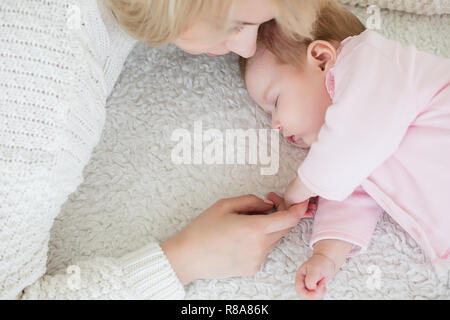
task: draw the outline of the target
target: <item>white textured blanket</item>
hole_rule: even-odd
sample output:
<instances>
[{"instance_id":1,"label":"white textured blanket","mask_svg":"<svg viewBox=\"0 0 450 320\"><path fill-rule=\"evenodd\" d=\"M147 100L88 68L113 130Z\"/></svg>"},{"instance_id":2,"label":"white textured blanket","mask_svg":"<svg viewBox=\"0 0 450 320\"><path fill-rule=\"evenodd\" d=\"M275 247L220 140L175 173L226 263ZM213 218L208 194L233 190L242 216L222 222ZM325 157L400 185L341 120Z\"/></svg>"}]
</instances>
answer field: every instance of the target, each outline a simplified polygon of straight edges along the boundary
<instances>
[{"instance_id":1,"label":"white textured blanket","mask_svg":"<svg viewBox=\"0 0 450 320\"><path fill-rule=\"evenodd\" d=\"M50 242L48 266L50 272L76 261L97 255L118 256L142 246L154 239L162 241L176 233L193 218L220 198L252 193L262 197L272 190L281 194L306 154L282 140L280 148L280 167L277 175L265 176L260 174L261 165L175 165L171 159L171 152L177 143L171 140L171 133L178 128L185 128L193 134L195 121L202 120L203 131L214 128L224 133L228 128L269 128L268 118L259 111L249 97L239 76L236 55L215 58L188 55L171 46L163 49L152 49L140 43L130 56L107 105L107 119L102 139L85 171L85 181L65 204L52 229ZM407 233L385 213L379 222L367 254L350 259L329 284L326 299L424 299L450 299L449 280L437 278L422 251ZM236 278L219 281L197 281L187 287L187 299L300 299L294 291L294 279L297 268L312 254L307 244L311 235L312 219L305 219L285 237L270 254L257 275L247 278ZM415 43L420 49L450 58L450 15L418 15L397 11L381 10L381 33L405 43ZM366 8L353 8L363 21L369 21Z\"/></svg>"}]
</instances>

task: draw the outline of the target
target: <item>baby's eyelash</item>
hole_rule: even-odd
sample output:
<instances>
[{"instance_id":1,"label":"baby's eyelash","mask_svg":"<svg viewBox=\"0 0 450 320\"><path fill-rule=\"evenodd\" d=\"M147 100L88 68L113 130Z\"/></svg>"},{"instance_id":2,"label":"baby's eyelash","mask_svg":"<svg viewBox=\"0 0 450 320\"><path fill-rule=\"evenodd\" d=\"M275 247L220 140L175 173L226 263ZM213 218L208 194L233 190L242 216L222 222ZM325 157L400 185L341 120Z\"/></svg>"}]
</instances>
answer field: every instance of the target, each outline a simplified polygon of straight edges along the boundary
<instances>
[{"instance_id":1,"label":"baby's eyelash","mask_svg":"<svg viewBox=\"0 0 450 320\"><path fill-rule=\"evenodd\" d=\"M275 103L275 108L276 110L278 106L279 96L278 96Z\"/></svg>"}]
</instances>

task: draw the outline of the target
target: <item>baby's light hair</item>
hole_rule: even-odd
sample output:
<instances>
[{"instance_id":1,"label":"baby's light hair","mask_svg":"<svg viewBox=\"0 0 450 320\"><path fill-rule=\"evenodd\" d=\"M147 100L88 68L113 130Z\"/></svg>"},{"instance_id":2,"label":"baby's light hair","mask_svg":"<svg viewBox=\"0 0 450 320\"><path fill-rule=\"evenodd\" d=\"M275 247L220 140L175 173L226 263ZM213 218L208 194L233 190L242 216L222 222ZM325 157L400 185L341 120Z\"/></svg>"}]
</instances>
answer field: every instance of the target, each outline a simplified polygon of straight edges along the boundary
<instances>
[{"instance_id":1,"label":"baby's light hair","mask_svg":"<svg viewBox=\"0 0 450 320\"><path fill-rule=\"evenodd\" d=\"M165 45L177 39L193 22L202 19L210 22L212 35L213 37L215 32L219 33L229 27L229 23L230 13L235 1L240 0L103 0L108 7L112 10L118 21L125 31L135 38L153 46Z\"/></svg>"},{"instance_id":2,"label":"baby's light hair","mask_svg":"<svg viewBox=\"0 0 450 320\"><path fill-rule=\"evenodd\" d=\"M269 21L261 26L258 35L258 49L268 49L277 58L280 63L293 65L298 67L302 67L306 56L308 46L313 42L317 40L322 40L327 41L333 44L338 44L346 38L350 36L356 36L363 32L366 28L358 18L353 13L342 6L334 0L321 0L321 7L316 20L313 24L311 30L311 36L301 36L288 31L276 21ZM244 79L248 59L240 58L240 69Z\"/></svg>"},{"instance_id":3,"label":"baby's light hair","mask_svg":"<svg viewBox=\"0 0 450 320\"><path fill-rule=\"evenodd\" d=\"M272 0L272 4L275 12L275 19L285 34L293 38L302 37L312 37L313 25L317 18L321 8L327 0Z\"/></svg>"}]
</instances>

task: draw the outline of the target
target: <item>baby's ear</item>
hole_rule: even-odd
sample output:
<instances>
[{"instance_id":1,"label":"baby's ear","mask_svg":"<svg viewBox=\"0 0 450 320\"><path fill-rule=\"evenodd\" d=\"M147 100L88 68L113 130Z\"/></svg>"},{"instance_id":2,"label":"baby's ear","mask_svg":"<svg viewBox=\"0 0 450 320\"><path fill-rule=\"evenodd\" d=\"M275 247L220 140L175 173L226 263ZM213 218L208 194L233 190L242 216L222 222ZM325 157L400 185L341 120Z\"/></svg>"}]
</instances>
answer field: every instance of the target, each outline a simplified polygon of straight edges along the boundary
<instances>
[{"instance_id":1,"label":"baby's ear","mask_svg":"<svg viewBox=\"0 0 450 320\"><path fill-rule=\"evenodd\" d=\"M307 62L309 66L316 68L320 68L321 70L326 72L333 67L336 61L337 57L337 52L335 47L331 43L327 41L318 40L313 42L308 46L307 53Z\"/></svg>"}]
</instances>

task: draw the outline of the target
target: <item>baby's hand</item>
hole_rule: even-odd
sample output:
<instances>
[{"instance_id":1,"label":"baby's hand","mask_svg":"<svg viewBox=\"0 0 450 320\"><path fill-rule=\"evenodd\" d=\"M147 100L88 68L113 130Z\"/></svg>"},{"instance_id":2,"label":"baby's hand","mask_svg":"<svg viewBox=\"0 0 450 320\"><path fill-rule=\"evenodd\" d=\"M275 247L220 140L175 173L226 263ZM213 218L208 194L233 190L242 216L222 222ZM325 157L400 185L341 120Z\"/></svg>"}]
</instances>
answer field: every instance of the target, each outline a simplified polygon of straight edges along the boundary
<instances>
[{"instance_id":1,"label":"baby's hand","mask_svg":"<svg viewBox=\"0 0 450 320\"><path fill-rule=\"evenodd\" d=\"M302 203L308 200L309 200L309 198L317 196L317 195L312 192L304 185L300 179L300 178L296 177L295 179L290 182L286 189L284 196L286 207L289 208L294 204L297 204Z\"/></svg>"},{"instance_id":2,"label":"baby's hand","mask_svg":"<svg viewBox=\"0 0 450 320\"><path fill-rule=\"evenodd\" d=\"M323 299L326 293L326 283L334 276L335 270L335 264L333 260L322 254L315 253L311 258L301 265L296 275L295 286L296 292L302 297L306 299Z\"/></svg>"}]
</instances>

